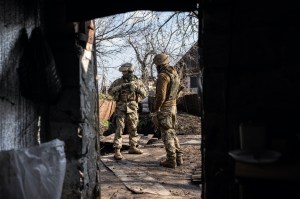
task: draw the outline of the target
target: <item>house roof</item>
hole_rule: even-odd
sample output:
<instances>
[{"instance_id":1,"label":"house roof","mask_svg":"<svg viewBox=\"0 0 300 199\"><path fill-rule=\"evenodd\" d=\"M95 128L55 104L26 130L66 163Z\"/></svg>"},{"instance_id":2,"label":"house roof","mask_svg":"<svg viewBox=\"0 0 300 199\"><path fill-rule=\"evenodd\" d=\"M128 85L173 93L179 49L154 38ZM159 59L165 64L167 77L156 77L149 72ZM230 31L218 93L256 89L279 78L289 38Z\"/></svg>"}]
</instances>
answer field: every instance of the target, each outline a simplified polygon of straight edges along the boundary
<instances>
[{"instance_id":1,"label":"house roof","mask_svg":"<svg viewBox=\"0 0 300 199\"><path fill-rule=\"evenodd\" d=\"M199 55L198 50L198 43L195 43L186 53L175 65L175 66L177 69L185 71L186 75L190 75L192 74L199 73L200 71Z\"/></svg>"}]
</instances>

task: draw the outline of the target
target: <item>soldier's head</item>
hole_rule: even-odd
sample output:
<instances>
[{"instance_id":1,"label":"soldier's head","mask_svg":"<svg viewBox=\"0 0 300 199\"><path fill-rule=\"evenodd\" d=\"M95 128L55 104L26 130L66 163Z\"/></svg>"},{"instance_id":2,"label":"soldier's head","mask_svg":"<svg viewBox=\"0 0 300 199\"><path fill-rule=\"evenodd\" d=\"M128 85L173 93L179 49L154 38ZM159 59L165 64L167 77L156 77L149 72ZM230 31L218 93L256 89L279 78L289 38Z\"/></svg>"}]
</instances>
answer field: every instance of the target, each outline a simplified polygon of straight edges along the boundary
<instances>
[{"instance_id":1,"label":"soldier's head","mask_svg":"<svg viewBox=\"0 0 300 199\"><path fill-rule=\"evenodd\" d=\"M155 64L158 71L164 66L168 66L169 64L169 57L168 55L164 53L159 53L161 54L156 54L153 59L153 63Z\"/></svg>"},{"instance_id":2,"label":"soldier's head","mask_svg":"<svg viewBox=\"0 0 300 199\"><path fill-rule=\"evenodd\" d=\"M153 63L158 66L159 65L165 65L169 64L169 57L168 55L164 53L159 53L161 54L156 54L153 59Z\"/></svg>"},{"instance_id":3,"label":"soldier's head","mask_svg":"<svg viewBox=\"0 0 300 199\"><path fill-rule=\"evenodd\" d=\"M124 77L125 76L133 73L134 71L134 66L130 63L125 63L121 65L119 69L120 73L121 71Z\"/></svg>"}]
</instances>

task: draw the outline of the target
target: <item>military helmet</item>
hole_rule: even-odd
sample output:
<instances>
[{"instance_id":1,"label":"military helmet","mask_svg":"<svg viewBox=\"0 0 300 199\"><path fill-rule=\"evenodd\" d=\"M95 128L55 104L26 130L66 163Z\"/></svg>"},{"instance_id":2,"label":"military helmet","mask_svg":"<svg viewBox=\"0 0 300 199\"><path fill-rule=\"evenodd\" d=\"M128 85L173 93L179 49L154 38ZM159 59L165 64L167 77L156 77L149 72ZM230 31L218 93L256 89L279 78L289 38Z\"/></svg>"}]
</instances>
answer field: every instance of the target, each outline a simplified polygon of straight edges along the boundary
<instances>
[{"instance_id":1,"label":"military helmet","mask_svg":"<svg viewBox=\"0 0 300 199\"><path fill-rule=\"evenodd\" d=\"M164 65L169 64L169 56L166 54L163 53L155 55L154 60L153 58L153 63L156 65Z\"/></svg>"},{"instance_id":2,"label":"military helmet","mask_svg":"<svg viewBox=\"0 0 300 199\"><path fill-rule=\"evenodd\" d=\"M120 72L128 71L129 72L133 72L134 70L134 66L130 63L125 63L121 65L119 69Z\"/></svg>"}]
</instances>

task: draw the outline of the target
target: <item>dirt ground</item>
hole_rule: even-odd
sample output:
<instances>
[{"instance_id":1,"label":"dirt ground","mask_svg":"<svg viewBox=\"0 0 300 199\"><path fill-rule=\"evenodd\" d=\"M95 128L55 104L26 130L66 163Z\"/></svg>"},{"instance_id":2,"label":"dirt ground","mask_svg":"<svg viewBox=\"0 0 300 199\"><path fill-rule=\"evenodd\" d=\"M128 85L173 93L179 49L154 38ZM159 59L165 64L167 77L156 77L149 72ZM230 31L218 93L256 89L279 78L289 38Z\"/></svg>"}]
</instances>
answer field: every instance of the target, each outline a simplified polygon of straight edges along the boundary
<instances>
[{"instance_id":1,"label":"dirt ground","mask_svg":"<svg viewBox=\"0 0 300 199\"><path fill-rule=\"evenodd\" d=\"M124 135L123 142L122 153L125 158L120 161L116 161L113 157L113 153L112 142L114 134L107 136L102 135L100 139L102 148L101 155L100 171L101 187L101 199L107 199L111 198L122 199L150 199L158 198L169 199L178 198L201 199L201 154L200 150L201 138L201 121L200 117L191 115L181 112L178 116L177 134L184 152L184 164L174 169L169 168L165 168L159 165L160 161L165 159L165 150L162 140L157 138L150 132L146 135L141 134L140 144L139 147L145 152L141 155L136 155L128 154L128 135ZM102 132L108 128L102 126Z\"/></svg>"}]
</instances>

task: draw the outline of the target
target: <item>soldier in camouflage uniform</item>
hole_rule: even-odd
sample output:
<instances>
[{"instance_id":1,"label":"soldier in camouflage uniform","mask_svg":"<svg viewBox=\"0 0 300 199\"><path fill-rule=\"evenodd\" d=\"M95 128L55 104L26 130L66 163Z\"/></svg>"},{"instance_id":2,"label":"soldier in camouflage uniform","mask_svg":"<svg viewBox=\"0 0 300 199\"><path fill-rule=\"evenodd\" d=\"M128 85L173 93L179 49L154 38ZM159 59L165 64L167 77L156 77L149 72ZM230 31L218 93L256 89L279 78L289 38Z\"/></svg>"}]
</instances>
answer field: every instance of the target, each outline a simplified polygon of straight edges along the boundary
<instances>
[{"instance_id":1,"label":"soldier in camouflage uniform","mask_svg":"<svg viewBox=\"0 0 300 199\"><path fill-rule=\"evenodd\" d=\"M164 54L158 54L154 57L153 62L156 66L157 71L158 75L156 86L156 96L154 108L154 112L157 116L158 125L161 132L161 137L164 143L165 148L167 157L165 161L160 162L160 166L161 165L165 167L174 168L178 165L183 164L182 151L176 133L175 128L177 109L176 104L176 100L179 92L180 84L180 79L175 68L169 65L169 60L168 55Z\"/></svg>"},{"instance_id":2,"label":"soldier in camouflage uniform","mask_svg":"<svg viewBox=\"0 0 300 199\"><path fill-rule=\"evenodd\" d=\"M114 97L114 100L116 100L116 126L117 126L114 139L114 143L115 153L114 157L118 160L124 159L120 151L122 147L122 136L125 126L125 124L129 134L129 141L130 147L128 153L133 154L142 154L143 152L137 148L138 135L137 131L138 119L138 104L142 99L146 97L147 91L142 81L136 77L133 73L134 69L132 63L126 63L121 65L120 69L118 70L122 72L123 76L113 82L108 91L109 94Z\"/></svg>"}]
</instances>

